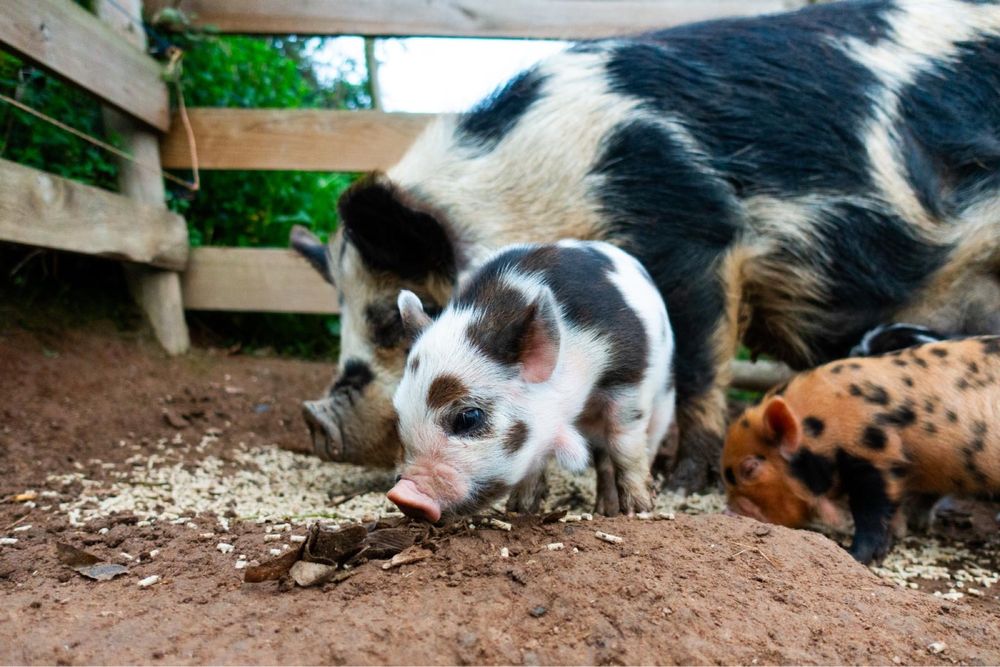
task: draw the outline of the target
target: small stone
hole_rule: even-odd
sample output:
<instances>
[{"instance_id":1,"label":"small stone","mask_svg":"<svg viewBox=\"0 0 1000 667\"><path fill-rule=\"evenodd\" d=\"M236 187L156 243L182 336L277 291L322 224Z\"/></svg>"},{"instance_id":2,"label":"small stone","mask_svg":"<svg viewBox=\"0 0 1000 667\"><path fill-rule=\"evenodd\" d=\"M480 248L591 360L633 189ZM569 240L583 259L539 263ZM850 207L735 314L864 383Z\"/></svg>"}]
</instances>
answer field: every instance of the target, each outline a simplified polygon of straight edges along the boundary
<instances>
[{"instance_id":1,"label":"small stone","mask_svg":"<svg viewBox=\"0 0 1000 667\"><path fill-rule=\"evenodd\" d=\"M0 539L0 546L9 546L17 544L18 540L17 538L4 537Z\"/></svg>"},{"instance_id":2,"label":"small stone","mask_svg":"<svg viewBox=\"0 0 1000 667\"><path fill-rule=\"evenodd\" d=\"M331 580L336 574L337 566L305 561L298 561L291 568L289 572L296 584L302 587L307 587L321 585Z\"/></svg>"},{"instance_id":3,"label":"small stone","mask_svg":"<svg viewBox=\"0 0 1000 667\"><path fill-rule=\"evenodd\" d=\"M566 515L559 519L560 522L565 523L578 522L582 521L582 515L578 514L567 513Z\"/></svg>"},{"instance_id":4,"label":"small stone","mask_svg":"<svg viewBox=\"0 0 1000 667\"><path fill-rule=\"evenodd\" d=\"M668 520L672 521L676 518L674 512L658 512L656 516L656 520Z\"/></svg>"},{"instance_id":5,"label":"small stone","mask_svg":"<svg viewBox=\"0 0 1000 667\"><path fill-rule=\"evenodd\" d=\"M530 615L535 618L539 618L545 615L549 609L542 605L538 605L529 610Z\"/></svg>"},{"instance_id":6,"label":"small stone","mask_svg":"<svg viewBox=\"0 0 1000 667\"><path fill-rule=\"evenodd\" d=\"M550 551L560 551L564 549L564 544L561 542L556 542L548 544L546 548Z\"/></svg>"},{"instance_id":7,"label":"small stone","mask_svg":"<svg viewBox=\"0 0 1000 667\"><path fill-rule=\"evenodd\" d=\"M301 535L292 535L288 537L290 542L295 543L302 543L306 541L306 537Z\"/></svg>"},{"instance_id":8,"label":"small stone","mask_svg":"<svg viewBox=\"0 0 1000 667\"><path fill-rule=\"evenodd\" d=\"M269 551L270 555L275 556L280 556L282 553L282 549L278 548L271 548L273 549L269 549Z\"/></svg>"},{"instance_id":9,"label":"small stone","mask_svg":"<svg viewBox=\"0 0 1000 667\"><path fill-rule=\"evenodd\" d=\"M31 523L27 525L18 526L14 528L13 527L13 532L22 532L30 530L32 527Z\"/></svg>"},{"instance_id":10,"label":"small stone","mask_svg":"<svg viewBox=\"0 0 1000 667\"><path fill-rule=\"evenodd\" d=\"M282 535L277 533L270 533L264 535L264 541L267 542L272 541L276 541L282 539Z\"/></svg>"},{"instance_id":11,"label":"small stone","mask_svg":"<svg viewBox=\"0 0 1000 667\"><path fill-rule=\"evenodd\" d=\"M224 554L230 554L234 549L234 545L227 543L221 543L221 542L217 544L217 550Z\"/></svg>"},{"instance_id":12,"label":"small stone","mask_svg":"<svg viewBox=\"0 0 1000 667\"><path fill-rule=\"evenodd\" d=\"M758 537L763 537L771 533L771 526L764 524L757 526L754 530L754 535Z\"/></svg>"},{"instance_id":13,"label":"small stone","mask_svg":"<svg viewBox=\"0 0 1000 667\"><path fill-rule=\"evenodd\" d=\"M940 654L944 652L947 648L947 644L941 641L937 641L928 645L927 650L932 654Z\"/></svg>"},{"instance_id":14,"label":"small stone","mask_svg":"<svg viewBox=\"0 0 1000 667\"><path fill-rule=\"evenodd\" d=\"M508 548L503 546L500 550L500 557L505 559L510 557L510 552Z\"/></svg>"},{"instance_id":15,"label":"small stone","mask_svg":"<svg viewBox=\"0 0 1000 667\"><path fill-rule=\"evenodd\" d=\"M155 584L160 581L160 575L151 575L141 580L137 583L138 587L143 588L147 588Z\"/></svg>"}]
</instances>

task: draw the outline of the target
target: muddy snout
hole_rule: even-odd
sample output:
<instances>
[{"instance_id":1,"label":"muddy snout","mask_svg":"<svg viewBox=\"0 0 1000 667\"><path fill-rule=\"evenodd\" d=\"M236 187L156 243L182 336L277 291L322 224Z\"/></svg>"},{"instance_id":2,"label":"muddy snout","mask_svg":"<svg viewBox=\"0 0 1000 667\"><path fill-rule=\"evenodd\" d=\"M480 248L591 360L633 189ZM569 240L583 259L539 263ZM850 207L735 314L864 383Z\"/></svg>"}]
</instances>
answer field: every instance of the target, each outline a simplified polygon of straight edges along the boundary
<instances>
[{"instance_id":1,"label":"muddy snout","mask_svg":"<svg viewBox=\"0 0 1000 667\"><path fill-rule=\"evenodd\" d=\"M302 412L304 420L309 430L313 446L314 453L322 459L330 461L342 461L344 457L344 445L342 435L338 424L333 420L325 401L319 400L317 401L304 401L302 405Z\"/></svg>"}]
</instances>

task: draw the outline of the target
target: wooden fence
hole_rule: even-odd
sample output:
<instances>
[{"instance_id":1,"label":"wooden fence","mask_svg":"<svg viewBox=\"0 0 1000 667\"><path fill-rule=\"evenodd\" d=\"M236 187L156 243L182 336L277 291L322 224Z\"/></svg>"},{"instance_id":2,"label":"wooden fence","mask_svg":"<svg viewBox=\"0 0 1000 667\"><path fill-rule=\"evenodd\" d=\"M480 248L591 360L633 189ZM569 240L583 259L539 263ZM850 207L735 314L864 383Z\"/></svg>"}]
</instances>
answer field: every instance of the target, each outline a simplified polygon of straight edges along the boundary
<instances>
[{"instance_id":1,"label":"wooden fence","mask_svg":"<svg viewBox=\"0 0 1000 667\"><path fill-rule=\"evenodd\" d=\"M180 351L188 345L182 309L336 313L336 294L306 263L283 249L187 248L184 220L164 210L160 176L123 162L122 195L103 192L16 165L0 162L0 239L122 259L132 263L129 281L168 350ZM163 6L177 6L201 25L210 25L224 33L489 37L574 39L613 35L726 16L778 11L807 4L804 0L182 0L146 0L147 15ZM191 158L183 128L168 113L168 95L157 63L143 53L146 40L134 21L120 12L123 5L138 18L142 0L97 0L95 16L68 0L5 0L0 8L0 44L93 93L109 105L108 119L125 137L130 149L169 168L190 168ZM364 171L393 165L429 120L429 115L359 111L194 108L189 110L202 169Z\"/></svg>"}]
</instances>

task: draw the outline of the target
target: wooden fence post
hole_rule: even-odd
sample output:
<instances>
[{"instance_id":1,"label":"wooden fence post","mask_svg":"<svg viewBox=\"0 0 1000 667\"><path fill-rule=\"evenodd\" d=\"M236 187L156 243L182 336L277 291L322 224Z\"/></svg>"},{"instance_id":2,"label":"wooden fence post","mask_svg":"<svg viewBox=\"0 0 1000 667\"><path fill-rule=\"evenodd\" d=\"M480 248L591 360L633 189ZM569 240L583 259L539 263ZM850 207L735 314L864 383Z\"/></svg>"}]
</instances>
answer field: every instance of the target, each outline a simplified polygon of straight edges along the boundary
<instances>
[{"instance_id":1,"label":"wooden fence post","mask_svg":"<svg viewBox=\"0 0 1000 667\"><path fill-rule=\"evenodd\" d=\"M148 319L159 342L169 354L175 355L188 351L190 344L182 303L180 278L178 273L135 264L125 264L124 269L129 289ZM121 138L124 149L144 164L160 165L159 138L137 121L111 108L105 108L104 116L106 126ZM142 15L142 0L98 0L94 4L97 15L138 48L145 50L147 37L141 27ZM161 174L123 159L120 163L120 185L122 194L151 205L165 206L165 190Z\"/></svg>"}]
</instances>

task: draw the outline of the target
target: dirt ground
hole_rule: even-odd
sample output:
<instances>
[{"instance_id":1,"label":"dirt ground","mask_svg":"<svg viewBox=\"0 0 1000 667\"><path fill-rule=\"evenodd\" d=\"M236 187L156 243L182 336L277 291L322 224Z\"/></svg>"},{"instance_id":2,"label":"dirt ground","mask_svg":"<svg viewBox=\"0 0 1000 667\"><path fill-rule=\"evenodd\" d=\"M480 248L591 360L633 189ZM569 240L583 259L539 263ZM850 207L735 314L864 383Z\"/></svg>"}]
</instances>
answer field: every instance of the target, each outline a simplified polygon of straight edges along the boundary
<instances>
[{"instance_id":1,"label":"dirt ground","mask_svg":"<svg viewBox=\"0 0 1000 667\"><path fill-rule=\"evenodd\" d=\"M243 567L289 549L311 519L332 522L391 510L380 498L389 474L331 465L287 451L308 447L297 401L317 394L329 379L329 365L201 351L169 361L145 338L94 325L83 329L28 331L0 322L0 588L0 662L33 664L204 663L496 663L523 664L574 663L930 663L1000 664L1000 602L988 562L949 570L928 562L923 577L877 573L854 562L839 545L818 533L783 529L716 514L688 515L695 501L682 501L674 520L600 519L567 523L516 522L512 531L476 526L449 537L424 561L384 571L377 560L360 565L341 583L306 589L282 583L243 584ZM128 574L106 582L90 581L57 561L54 544L65 542L129 568ZM989 535L958 545L933 541L934 549L996 554L996 541ZM624 538L618 545L599 541L597 529ZM571 506L578 502L571 493L553 501ZM138 582L155 574L160 580L144 588Z\"/></svg>"}]
</instances>

